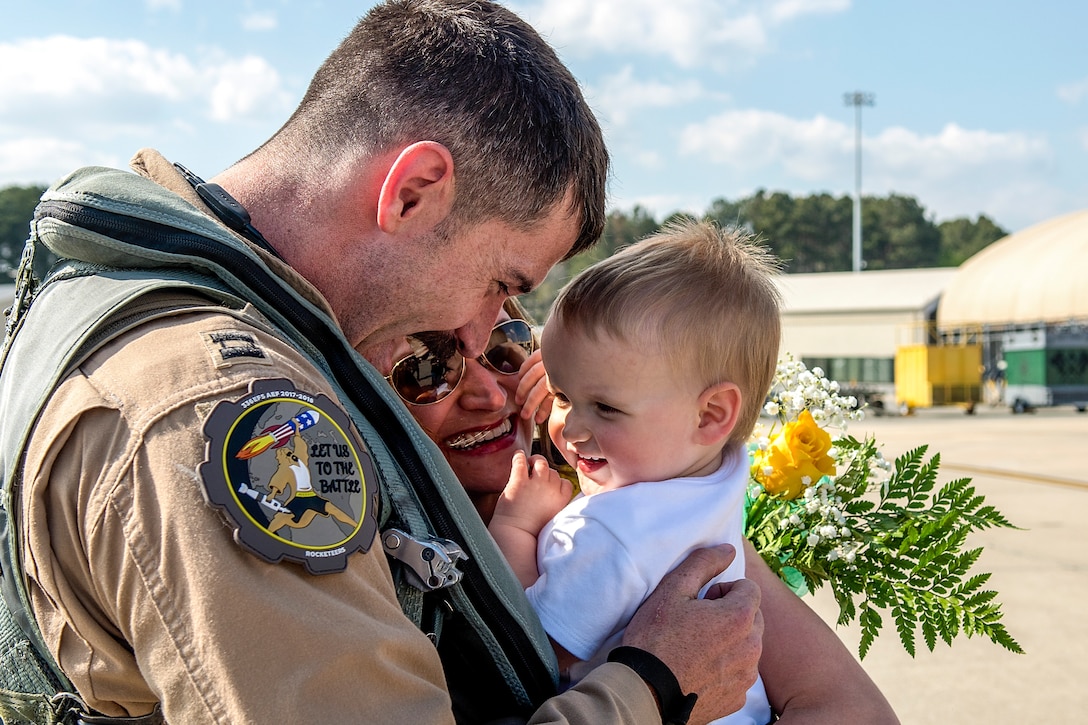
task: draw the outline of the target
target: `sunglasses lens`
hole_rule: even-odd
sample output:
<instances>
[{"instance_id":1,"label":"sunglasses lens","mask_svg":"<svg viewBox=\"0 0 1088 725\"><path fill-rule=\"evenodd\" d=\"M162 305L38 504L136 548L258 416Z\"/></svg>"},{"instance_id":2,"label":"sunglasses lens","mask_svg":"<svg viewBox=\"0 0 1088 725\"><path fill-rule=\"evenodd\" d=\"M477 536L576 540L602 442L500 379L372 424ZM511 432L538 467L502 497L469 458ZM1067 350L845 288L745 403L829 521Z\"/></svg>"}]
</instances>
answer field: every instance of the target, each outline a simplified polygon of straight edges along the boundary
<instances>
[{"instance_id":1,"label":"sunglasses lens","mask_svg":"<svg viewBox=\"0 0 1088 725\"><path fill-rule=\"evenodd\" d=\"M388 378L402 400L415 405L426 405L438 402L448 396L459 384L463 375L465 362L463 356L449 345L445 359L431 351L407 357L395 364ZM484 356L487 365L497 372L507 375L516 374L535 348L531 327L524 320L514 319L500 324L493 329Z\"/></svg>"},{"instance_id":2,"label":"sunglasses lens","mask_svg":"<svg viewBox=\"0 0 1088 725\"><path fill-rule=\"evenodd\" d=\"M488 364L497 372L508 375L516 374L520 370L521 366L534 350L534 345L531 328L524 320L513 319L500 324L492 332L485 355Z\"/></svg>"},{"instance_id":3,"label":"sunglasses lens","mask_svg":"<svg viewBox=\"0 0 1088 725\"><path fill-rule=\"evenodd\" d=\"M464 363L464 358L456 354L449 360L440 360L431 353L421 356L413 356L406 358L395 365L390 376L391 382L398 393L405 401L418 405L424 405L437 402L451 393L460 380Z\"/></svg>"}]
</instances>

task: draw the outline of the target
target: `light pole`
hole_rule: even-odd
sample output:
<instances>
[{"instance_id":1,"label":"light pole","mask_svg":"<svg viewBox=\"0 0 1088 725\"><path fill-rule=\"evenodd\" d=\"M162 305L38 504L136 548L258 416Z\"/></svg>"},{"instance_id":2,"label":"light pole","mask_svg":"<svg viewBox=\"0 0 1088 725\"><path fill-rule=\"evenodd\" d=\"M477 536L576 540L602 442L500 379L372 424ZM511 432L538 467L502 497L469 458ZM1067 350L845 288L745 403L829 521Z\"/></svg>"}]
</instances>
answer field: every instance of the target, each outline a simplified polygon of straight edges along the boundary
<instances>
[{"instance_id":1,"label":"light pole","mask_svg":"<svg viewBox=\"0 0 1088 725\"><path fill-rule=\"evenodd\" d=\"M873 106L875 101L875 94L866 92L856 91L843 94L845 105L851 105L855 107L855 190L853 204L853 272L860 272L862 268L861 196L862 160L861 133L861 112L862 106Z\"/></svg>"}]
</instances>

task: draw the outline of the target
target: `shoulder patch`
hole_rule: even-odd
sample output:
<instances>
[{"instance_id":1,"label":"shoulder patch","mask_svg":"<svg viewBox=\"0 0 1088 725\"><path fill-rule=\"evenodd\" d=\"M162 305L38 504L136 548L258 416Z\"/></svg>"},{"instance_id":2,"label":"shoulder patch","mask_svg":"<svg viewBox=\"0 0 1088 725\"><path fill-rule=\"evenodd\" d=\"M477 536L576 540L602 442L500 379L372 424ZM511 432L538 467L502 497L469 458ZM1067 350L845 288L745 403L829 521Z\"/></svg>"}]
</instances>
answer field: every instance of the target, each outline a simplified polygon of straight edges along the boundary
<instances>
[{"instance_id":1,"label":"shoulder patch","mask_svg":"<svg viewBox=\"0 0 1088 725\"><path fill-rule=\"evenodd\" d=\"M342 571L350 553L369 550L377 528L377 482L369 455L353 435L348 416L326 396L301 392L285 379L253 381L248 394L236 401L221 401L210 414L202 431L207 439L207 459L199 466L206 501L223 510L235 530L235 539L243 547L270 562L285 560L301 563L314 575Z\"/></svg>"},{"instance_id":2,"label":"shoulder patch","mask_svg":"<svg viewBox=\"0 0 1088 725\"><path fill-rule=\"evenodd\" d=\"M221 368L240 362L263 364L271 364L272 361L268 358L254 334L243 330L228 329L213 331L206 331L202 333L202 338L215 366Z\"/></svg>"}]
</instances>

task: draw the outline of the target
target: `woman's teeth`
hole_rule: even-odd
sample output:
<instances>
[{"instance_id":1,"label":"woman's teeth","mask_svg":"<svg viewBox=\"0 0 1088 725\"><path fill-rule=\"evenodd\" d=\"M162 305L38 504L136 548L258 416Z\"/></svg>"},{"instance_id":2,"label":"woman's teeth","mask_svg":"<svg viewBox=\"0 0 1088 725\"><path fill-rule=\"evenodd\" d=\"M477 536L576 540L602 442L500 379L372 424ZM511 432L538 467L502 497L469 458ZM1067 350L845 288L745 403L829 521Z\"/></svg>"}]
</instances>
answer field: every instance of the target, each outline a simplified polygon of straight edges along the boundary
<instances>
[{"instance_id":1,"label":"woman's teeth","mask_svg":"<svg viewBox=\"0 0 1088 725\"><path fill-rule=\"evenodd\" d=\"M512 430L512 424L509 418L502 421L499 425L491 429L483 430L468 434L462 434L447 440L447 446L452 449L459 450L466 450L506 435Z\"/></svg>"}]
</instances>

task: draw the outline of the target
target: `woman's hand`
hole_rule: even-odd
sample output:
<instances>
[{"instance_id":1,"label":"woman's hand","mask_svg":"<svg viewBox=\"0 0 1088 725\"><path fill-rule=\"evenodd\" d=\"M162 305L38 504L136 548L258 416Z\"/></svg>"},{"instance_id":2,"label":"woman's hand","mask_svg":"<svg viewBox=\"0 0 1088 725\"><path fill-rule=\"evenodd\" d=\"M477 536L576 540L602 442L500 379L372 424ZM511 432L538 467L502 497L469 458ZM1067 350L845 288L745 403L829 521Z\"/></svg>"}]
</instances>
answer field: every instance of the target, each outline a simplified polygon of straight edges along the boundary
<instances>
[{"instance_id":1,"label":"woman's hand","mask_svg":"<svg viewBox=\"0 0 1088 725\"><path fill-rule=\"evenodd\" d=\"M553 397L547 387L547 377L542 361L541 351L537 349L521 366L521 377L515 395L515 403L522 406L521 417L525 419L532 419L538 424L545 422L549 418Z\"/></svg>"}]
</instances>

